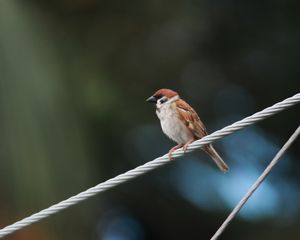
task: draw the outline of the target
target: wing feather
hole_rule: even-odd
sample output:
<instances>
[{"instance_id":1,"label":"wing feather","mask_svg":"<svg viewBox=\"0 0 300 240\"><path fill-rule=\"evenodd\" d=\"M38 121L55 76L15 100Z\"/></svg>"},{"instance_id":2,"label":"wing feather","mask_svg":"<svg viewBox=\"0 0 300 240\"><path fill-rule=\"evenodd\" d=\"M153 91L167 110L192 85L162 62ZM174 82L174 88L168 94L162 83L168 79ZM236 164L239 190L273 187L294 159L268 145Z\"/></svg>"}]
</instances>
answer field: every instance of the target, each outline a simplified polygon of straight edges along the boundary
<instances>
[{"instance_id":1,"label":"wing feather","mask_svg":"<svg viewBox=\"0 0 300 240\"><path fill-rule=\"evenodd\" d=\"M192 107L183 100L181 99L180 99L175 102L180 117L184 122L186 126L190 129L193 134L194 134L195 138L199 139L207 135L207 132L204 125L198 115Z\"/></svg>"}]
</instances>

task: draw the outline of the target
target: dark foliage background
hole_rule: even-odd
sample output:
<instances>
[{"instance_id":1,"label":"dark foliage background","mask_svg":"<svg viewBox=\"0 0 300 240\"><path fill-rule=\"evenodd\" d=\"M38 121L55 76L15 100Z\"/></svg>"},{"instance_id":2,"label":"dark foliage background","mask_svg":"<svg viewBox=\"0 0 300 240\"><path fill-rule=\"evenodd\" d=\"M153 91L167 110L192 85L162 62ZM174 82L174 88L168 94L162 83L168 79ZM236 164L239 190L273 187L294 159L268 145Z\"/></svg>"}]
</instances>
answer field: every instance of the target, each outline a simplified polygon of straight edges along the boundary
<instances>
[{"instance_id":1,"label":"dark foliage background","mask_svg":"<svg viewBox=\"0 0 300 240\"><path fill-rule=\"evenodd\" d=\"M300 60L299 2L290 0L258 1L221 1L217 0L157 1L33 0L29 1L3 0L0 4L0 174L0 226L2 227L163 154L173 145L161 132L153 107L144 102L158 88L166 87L176 90L195 108L211 132L299 92ZM206 155L197 152L80 204L17 233L6 239L97 239L110 240L177 239L209 239L233 207L254 181L299 123L299 105L262 122L216 142L216 148L231 167L231 171L225 175L219 172ZM261 188L253 197L224 234L222 239L300 239L299 223L300 203L299 140L294 145Z\"/></svg>"}]
</instances>

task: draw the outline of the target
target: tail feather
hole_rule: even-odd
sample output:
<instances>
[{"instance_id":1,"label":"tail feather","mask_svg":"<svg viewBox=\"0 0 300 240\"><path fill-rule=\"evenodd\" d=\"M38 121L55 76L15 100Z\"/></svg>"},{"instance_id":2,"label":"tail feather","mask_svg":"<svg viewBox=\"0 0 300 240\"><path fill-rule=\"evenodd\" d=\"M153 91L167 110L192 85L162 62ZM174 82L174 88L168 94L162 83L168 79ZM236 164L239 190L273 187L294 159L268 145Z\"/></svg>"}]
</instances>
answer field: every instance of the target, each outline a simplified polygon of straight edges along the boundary
<instances>
[{"instance_id":1,"label":"tail feather","mask_svg":"<svg viewBox=\"0 0 300 240\"><path fill-rule=\"evenodd\" d=\"M219 168L220 170L224 172L224 173L228 171L229 169L228 165L226 164L216 151L211 144L207 146L204 149L205 152L209 155L210 155L210 156Z\"/></svg>"}]
</instances>

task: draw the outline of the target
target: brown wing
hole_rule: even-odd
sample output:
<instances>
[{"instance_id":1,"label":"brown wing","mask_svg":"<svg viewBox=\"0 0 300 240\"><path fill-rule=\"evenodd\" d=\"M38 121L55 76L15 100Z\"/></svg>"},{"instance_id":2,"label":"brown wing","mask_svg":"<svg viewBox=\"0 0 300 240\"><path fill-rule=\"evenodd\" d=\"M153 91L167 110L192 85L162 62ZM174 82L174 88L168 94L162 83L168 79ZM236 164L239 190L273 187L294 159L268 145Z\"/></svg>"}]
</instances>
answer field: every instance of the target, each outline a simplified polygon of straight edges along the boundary
<instances>
[{"instance_id":1,"label":"brown wing","mask_svg":"<svg viewBox=\"0 0 300 240\"><path fill-rule=\"evenodd\" d=\"M195 136L195 138L199 139L207 135L207 133L204 125L199 117L193 108L184 101L180 99L175 102L180 117L184 122L186 126L190 129Z\"/></svg>"}]
</instances>

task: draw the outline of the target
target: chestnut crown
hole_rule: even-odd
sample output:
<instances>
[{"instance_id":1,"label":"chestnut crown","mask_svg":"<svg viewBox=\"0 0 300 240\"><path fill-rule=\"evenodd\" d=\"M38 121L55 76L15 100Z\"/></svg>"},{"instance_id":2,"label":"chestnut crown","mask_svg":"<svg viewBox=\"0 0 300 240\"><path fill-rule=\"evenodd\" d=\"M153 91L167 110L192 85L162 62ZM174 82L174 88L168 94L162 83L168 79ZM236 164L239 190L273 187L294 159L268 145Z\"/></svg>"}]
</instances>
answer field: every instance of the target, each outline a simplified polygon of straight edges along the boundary
<instances>
[{"instance_id":1,"label":"chestnut crown","mask_svg":"<svg viewBox=\"0 0 300 240\"><path fill-rule=\"evenodd\" d=\"M164 97L168 98L169 99L178 95L178 93L174 91L169 89L163 88L164 89L160 89L154 93L151 97L149 97L146 101L155 103L160 99Z\"/></svg>"}]
</instances>

